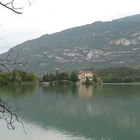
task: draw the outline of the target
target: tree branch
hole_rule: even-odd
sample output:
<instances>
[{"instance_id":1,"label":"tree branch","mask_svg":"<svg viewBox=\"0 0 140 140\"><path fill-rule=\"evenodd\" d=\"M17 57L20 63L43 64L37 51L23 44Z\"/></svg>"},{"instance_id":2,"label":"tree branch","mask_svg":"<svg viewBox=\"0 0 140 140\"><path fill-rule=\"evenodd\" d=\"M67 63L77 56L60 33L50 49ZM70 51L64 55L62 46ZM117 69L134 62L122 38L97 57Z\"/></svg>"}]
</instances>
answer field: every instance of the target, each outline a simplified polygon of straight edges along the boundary
<instances>
[{"instance_id":1,"label":"tree branch","mask_svg":"<svg viewBox=\"0 0 140 140\"><path fill-rule=\"evenodd\" d=\"M12 59L13 58L10 58L11 53L12 55L13 49L10 49L8 53L5 58L0 58L0 67L1 67L0 71L5 71L5 70L9 72L11 70L7 67L9 66L16 65L21 65L25 67L27 67L28 62L27 59L23 59L19 60L17 59L17 55L16 57Z\"/></svg>"},{"instance_id":2,"label":"tree branch","mask_svg":"<svg viewBox=\"0 0 140 140\"><path fill-rule=\"evenodd\" d=\"M28 1L30 6L32 6L32 5L35 1L36 0L30 1L31 0Z\"/></svg>"},{"instance_id":3,"label":"tree branch","mask_svg":"<svg viewBox=\"0 0 140 140\"><path fill-rule=\"evenodd\" d=\"M0 1L0 5L12 11L17 14L22 14L22 12L17 11L22 9L24 8L15 8L14 5L14 0L13 0L10 2L5 4L1 2Z\"/></svg>"},{"instance_id":4,"label":"tree branch","mask_svg":"<svg viewBox=\"0 0 140 140\"><path fill-rule=\"evenodd\" d=\"M23 123L19 120L17 114L16 114L10 110L9 105L8 107L7 103L0 99L0 119L4 119L6 121L8 129L10 129L14 130L15 128L14 124L17 120L18 123L21 123L22 126L25 133L26 133L25 130Z\"/></svg>"}]
</instances>

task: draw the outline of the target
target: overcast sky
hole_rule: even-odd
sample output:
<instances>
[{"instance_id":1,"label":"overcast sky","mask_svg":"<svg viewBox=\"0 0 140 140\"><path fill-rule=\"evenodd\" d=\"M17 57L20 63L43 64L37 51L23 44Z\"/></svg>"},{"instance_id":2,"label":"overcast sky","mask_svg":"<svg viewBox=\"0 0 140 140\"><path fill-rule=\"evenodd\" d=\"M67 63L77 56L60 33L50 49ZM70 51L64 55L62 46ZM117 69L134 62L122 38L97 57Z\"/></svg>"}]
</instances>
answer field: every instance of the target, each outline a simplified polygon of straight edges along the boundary
<instances>
[{"instance_id":1,"label":"overcast sky","mask_svg":"<svg viewBox=\"0 0 140 140\"><path fill-rule=\"evenodd\" d=\"M0 38L4 38L0 40L0 53L7 50L9 48L26 40L36 38L44 34L50 34L56 32L73 27L87 24L92 23L96 21L106 21L130 15L139 14L140 12L140 0L37 0L33 3L31 7L29 6L28 1L29 0L15 0L16 4L16 6L22 6L24 7L22 15L18 15L0 6ZM0 0L1 1L7 1L5 0Z\"/></svg>"}]
</instances>

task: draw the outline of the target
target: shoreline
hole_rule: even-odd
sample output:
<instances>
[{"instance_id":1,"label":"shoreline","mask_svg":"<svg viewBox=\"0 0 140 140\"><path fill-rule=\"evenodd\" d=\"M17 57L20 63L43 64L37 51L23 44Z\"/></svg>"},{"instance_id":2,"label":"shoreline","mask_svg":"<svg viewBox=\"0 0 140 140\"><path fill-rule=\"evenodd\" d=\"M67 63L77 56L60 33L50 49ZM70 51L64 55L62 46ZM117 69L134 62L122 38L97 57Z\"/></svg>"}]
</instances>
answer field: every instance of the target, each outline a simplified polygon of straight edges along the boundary
<instances>
[{"instance_id":1,"label":"shoreline","mask_svg":"<svg viewBox=\"0 0 140 140\"><path fill-rule=\"evenodd\" d=\"M140 85L140 83L103 83L100 85Z\"/></svg>"},{"instance_id":2,"label":"shoreline","mask_svg":"<svg viewBox=\"0 0 140 140\"><path fill-rule=\"evenodd\" d=\"M134 85L140 85L140 83L103 83L103 82L100 84L96 84L99 85L115 85L113 86L117 85L115 86L120 85L124 86L123 85L125 86L126 85L131 85L129 86ZM46 86L51 85L49 84L54 84L56 82L56 80L54 83L48 82L41 82L41 85ZM69 81L68 83L73 85L85 85L79 82L74 83ZM64 81L62 79L61 83L62 81L65 82L67 83L64 79ZM95 84L89 84L92 85L97 85ZM57 81L58 82L59 82L61 81Z\"/></svg>"}]
</instances>

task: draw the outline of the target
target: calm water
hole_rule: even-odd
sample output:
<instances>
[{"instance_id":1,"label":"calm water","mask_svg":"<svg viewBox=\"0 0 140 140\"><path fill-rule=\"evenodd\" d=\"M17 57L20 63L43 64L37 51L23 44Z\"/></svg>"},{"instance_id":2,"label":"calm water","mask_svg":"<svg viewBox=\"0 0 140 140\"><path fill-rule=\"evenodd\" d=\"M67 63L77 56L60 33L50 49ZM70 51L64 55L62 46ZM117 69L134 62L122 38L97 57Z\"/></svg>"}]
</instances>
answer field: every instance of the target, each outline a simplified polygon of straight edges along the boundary
<instances>
[{"instance_id":1,"label":"calm water","mask_svg":"<svg viewBox=\"0 0 140 140\"><path fill-rule=\"evenodd\" d=\"M23 123L27 133L25 134L21 125L16 122L16 130L12 131L8 130L6 124L3 120L0 120L0 131L1 139L6 140L46 140L44 139L51 140L140 140L140 86L130 86L126 85L122 86L116 85L105 85L100 87L84 86L77 87L73 86L63 86L47 87L45 88L37 86L20 86L16 87L12 86L8 86L0 87L0 95L3 100L7 101L13 111L14 109L18 115L20 119Z\"/></svg>"}]
</instances>

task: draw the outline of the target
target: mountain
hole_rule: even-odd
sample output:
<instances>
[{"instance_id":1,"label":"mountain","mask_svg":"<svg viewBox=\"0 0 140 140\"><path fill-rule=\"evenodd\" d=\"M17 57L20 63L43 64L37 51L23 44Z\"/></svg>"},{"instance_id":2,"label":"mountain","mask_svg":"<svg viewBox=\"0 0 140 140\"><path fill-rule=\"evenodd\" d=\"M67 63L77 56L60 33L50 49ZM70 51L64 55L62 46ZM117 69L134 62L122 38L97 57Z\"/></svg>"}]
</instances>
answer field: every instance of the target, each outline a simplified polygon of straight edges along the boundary
<instances>
[{"instance_id":1,"label":"mountain","mask_svg":"<svg viewBox=\"0 0 140 140\"><path fill-rule=\"evenodd\" d=\"M114 21L103 22L99 21L94 23L82 26L69 29L59 32L52 34L47 34L35 39L27 41L14 47L12 52L10 56L11 58L15 58L19 60L22 59L27 58L28 64L29 64L27 69L40 74L47 72L55 72L57 68L61 71L66 70L78 70L85 69L90 67L99 68L121 66L140 67L140 15L135 15L133 16L125 17L120 19L112 20ZM0 56L3 57L9 53L7 52L3 54Z\"/></svg>"}]
</instances>

